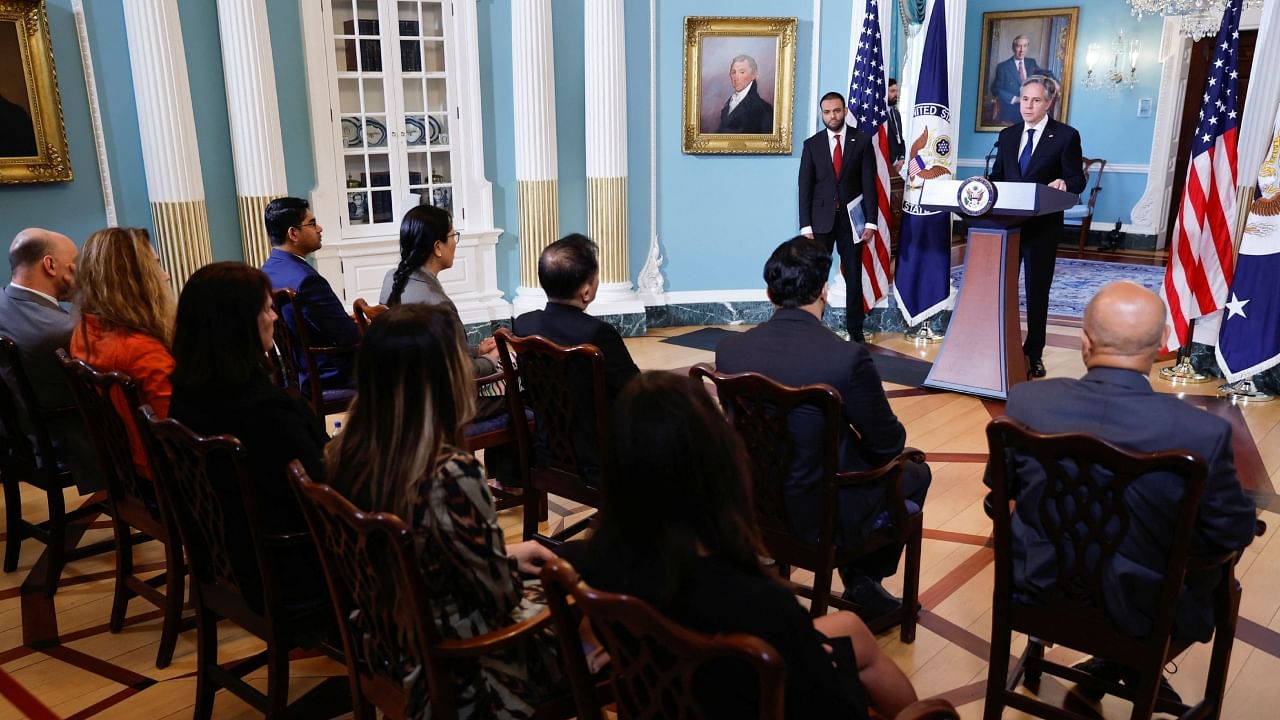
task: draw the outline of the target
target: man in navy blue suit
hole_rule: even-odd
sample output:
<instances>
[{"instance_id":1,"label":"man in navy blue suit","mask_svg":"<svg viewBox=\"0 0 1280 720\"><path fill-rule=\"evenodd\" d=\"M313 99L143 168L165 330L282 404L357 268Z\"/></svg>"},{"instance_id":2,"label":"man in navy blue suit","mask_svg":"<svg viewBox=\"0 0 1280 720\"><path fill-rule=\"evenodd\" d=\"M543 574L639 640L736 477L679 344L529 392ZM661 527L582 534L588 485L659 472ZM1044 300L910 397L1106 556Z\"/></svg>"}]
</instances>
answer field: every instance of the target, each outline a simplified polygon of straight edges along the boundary
<instances>
[{"instance_id":1,"label":"man in navy blue suit","mask_svg":"<svg viewBox=\"0 0 1280 720\"><path fill-rule=\"evenodd\" d=\"M1075 129L1048 116L1056 96L1056 81L1034 76L1023 84L1020 104L1022 121L1001 131L997 141L998 150L990 177L994 181L1032 182L1078 194L1086 188L1080 137ZM1049 297L1056 261L1057 245L1063 234L1063 212L1031 218L1022 225L1020 250L1024 273L1028 330L1023 346L1030 378L1044 377L1046 373L1042 358L1045 341Z\"/></svg>"},{"instance_id":2,"label":"man in navy blue suit","mask_svg":"<svg viewBox=\"0 0 1280 720\"><path fill-rule=\"evenodd\" d=\"M1193 531L1192 552L1213 554L1245 548L1255 535L1255 506L1243 491L1232 460L1231 427L1225 420L1187 404L1174 395L1154 392L1147 378L1168 334L1164 304L1153 292L1127 281L1104 285L1085 309L1081 352L1088 371L1081 379L1054 378L1043 382L1016 384L1010 392L1005 413L1041 433L1089 432L1130 450L1154 452L1177 448L1195 452L1210 466ZM1137 478L1124 497L1137 521L1124 537L1110 565L1102 568L1105 607L1117 627L1140 637L1150 630L1173 535L1174 510L1182 495L1183 483L1166 472ZM1051 592L1058 576L1057 558L1039 515L1040 498L1048 482L1042 467L1026 457L1016 457L1018 487L1010 489L1017 502L1012 523L1015 589L1032 600ZM1208 641L1214 633L1212 593L1221 575L1188 573L1176 608L1172 657L1194 642ZM1124 678L1124 672L1098 660L1082 664L1088 670Z\"/></svg>"},{"instance_id":3,"label":"man in navy blue suit","mask_svg":"<svg viewBox=\"0 0 1280 720\"><path fill-rule=\"evenodd\" d=\"M358 344L360 340L359 330L328 282L304 259L322 246L322 229L305 199L284 196L269 203L264 214L265 227L273 247L261 270L270 278L275 289L292 288L305 308L304 317L313 343L328 346L345 346ZM321 355L317 361L321 386L326 389L350 387L352 383L350 356ZM296 339L296 318L292 308L286 308L284 320ZM299 381L304 387L309 381L305 365L299 357Z\"/></svg>"},{"instance_id":4,"label":"man in navy blue suit","mask_svg":"<svg viewBox=\"0 0 1280 720\"><path fill-rule=\"evenodd\" d=\"M999 118L1000 122L1016 123L1021 120L1020 110L1021 88L1023 82L1034 75L1051 76L1047 69L1039 67L1035 59L1026 56L1031 41L1024 35L1016 35L1012 43L1013 53L1011 57L997 64L994 77L990 89L991 95L999 100Z\"/></svg>"}]
</instances>

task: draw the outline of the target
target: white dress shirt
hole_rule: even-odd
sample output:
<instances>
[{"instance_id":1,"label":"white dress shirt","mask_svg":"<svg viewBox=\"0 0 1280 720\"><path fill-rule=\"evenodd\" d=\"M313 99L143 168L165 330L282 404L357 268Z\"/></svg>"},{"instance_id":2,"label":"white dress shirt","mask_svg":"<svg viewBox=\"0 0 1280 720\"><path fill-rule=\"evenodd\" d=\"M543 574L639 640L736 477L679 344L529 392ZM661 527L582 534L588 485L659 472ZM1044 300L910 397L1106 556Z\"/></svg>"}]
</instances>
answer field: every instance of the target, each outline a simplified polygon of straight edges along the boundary
<instances>
[{"instance_id":1,"label":"white dress shirt","mask_svg":"<svg viewBox=\"0 0 1280 720\"><path fill-rule=\"evenodd\" d=\"M1027 143L1027 131L1032 129L1036 131L1032 140L1032 153L1033 155L1043 135L1049 119L1049 115L1047 113L1037 124L1031 125L1024 125L1019 145L1018 154L1019 159Z\"/></svg>"},{"instance_id":2,"label":"white dress shirt","mask_svg":"<svg viewBox=\"0 0 1280 720\"><path fill-rule=\"evenodd\" d=\"M10 286L27 291L47 300L55 306L60 306L59 301L55 298L43 292L22 286L15 282L10 281Z\"/></svg>"},{"instance_id":3,"label":"white dress shirt","mask_svg":"<svg viewBox=\"0 0 1280 720\"><path fill-rule=\"evenodd\" d=\"M732 113L749 92L755 83L755 81L751 81L743 90L735 92L731 95L728 106L728 111Z\"/></svg>"}]
</instances>

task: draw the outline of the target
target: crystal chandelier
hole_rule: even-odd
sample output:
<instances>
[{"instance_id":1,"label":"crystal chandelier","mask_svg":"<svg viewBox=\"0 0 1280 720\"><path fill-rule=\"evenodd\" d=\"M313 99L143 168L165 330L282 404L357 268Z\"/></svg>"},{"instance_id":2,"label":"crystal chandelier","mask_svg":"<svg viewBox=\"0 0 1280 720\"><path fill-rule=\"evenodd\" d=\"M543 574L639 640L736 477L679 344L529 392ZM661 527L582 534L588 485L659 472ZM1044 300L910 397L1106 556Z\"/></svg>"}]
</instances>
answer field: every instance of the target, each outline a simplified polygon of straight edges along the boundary
<instances>
[{"instance_id":1,"label":"crystal chandelier","mask_svg":"<svg viewBox=\"0 0 1280 720\"><path fill-rule=\"evenodd\" d=\"M1194 41L1217 33L1226 4L1226 0L1129 0L1132 14L1140 19L1145 15L1181 16L1182 21L1181 28L1182 34ZM1264 0L1244 0L1243 8L1254 8L1263 6Z\"/></svg>"},{"instance_id":2,"label":"crystal chandelier","mask_svg":"<svg viewBox=\"0 0 1280 720\"><path fill-rule=\"evenodd\" d=\"M1087 74L1083 84L1085 88L1092 90L1107 90L1109 94L1114 95L1122 88L1131 89L1137 84L1136 68L1140 46L1138 39L1126 39L1122 29L1112 44L1109 68L1094 68L1103 57L1101 43L1090 43L1087 52Z\"/></svg>"}]
</instances>

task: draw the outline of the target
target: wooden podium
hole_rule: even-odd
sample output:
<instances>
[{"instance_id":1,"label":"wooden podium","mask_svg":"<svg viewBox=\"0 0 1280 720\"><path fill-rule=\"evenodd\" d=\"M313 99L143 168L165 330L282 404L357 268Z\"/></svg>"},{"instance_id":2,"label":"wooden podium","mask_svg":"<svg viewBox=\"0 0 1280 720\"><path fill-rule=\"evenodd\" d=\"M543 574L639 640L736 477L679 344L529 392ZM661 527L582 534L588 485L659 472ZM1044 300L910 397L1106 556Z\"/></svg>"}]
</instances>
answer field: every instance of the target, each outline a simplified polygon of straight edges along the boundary
<instances>
[{"instance_id":1,"label":"wooden podium","mask_svg":"<svg viewBox=\"0 0 1280 720\"><path fill-rule=\"evenodd\" d=\"M1013 385L1027 380L1027 368L1021 345L1018 284L1020 261L1020 225L1028 218L1064 210L1078 203L1078 195L1033 183L994 182L995 202L985 213L971 217L962 282L947 332L924 386L1002 400ZM963 212L960 202L961 186L970 181L932 180L924 184L919 205L930 211Z\"/></svg>"}]
</instances>

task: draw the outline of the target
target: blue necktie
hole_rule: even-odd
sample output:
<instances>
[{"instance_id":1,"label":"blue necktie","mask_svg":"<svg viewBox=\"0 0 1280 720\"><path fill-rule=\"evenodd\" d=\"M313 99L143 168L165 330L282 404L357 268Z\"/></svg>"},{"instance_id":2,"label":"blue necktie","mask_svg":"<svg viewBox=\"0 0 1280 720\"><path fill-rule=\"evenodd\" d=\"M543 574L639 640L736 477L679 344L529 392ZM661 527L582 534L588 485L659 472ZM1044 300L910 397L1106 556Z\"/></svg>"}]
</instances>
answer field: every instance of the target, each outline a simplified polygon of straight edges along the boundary
<instances>
[{"instance_id":1,"label":"blue necktie","mask_svg":"<svg viewBox=\"0 0 1280 720\"><path fill-rule=\"evenodd\" d=\"M1019 161L1020 173L1024 178L1027 174L1033 151L1033 142L1035 129L1027 129L1027 141L1020 155Z\"/></svg>"}]
</instances>

